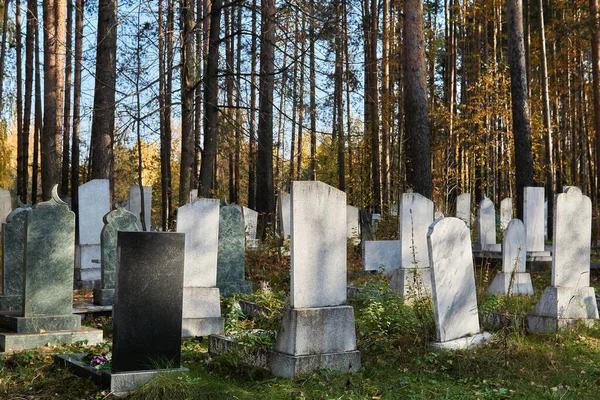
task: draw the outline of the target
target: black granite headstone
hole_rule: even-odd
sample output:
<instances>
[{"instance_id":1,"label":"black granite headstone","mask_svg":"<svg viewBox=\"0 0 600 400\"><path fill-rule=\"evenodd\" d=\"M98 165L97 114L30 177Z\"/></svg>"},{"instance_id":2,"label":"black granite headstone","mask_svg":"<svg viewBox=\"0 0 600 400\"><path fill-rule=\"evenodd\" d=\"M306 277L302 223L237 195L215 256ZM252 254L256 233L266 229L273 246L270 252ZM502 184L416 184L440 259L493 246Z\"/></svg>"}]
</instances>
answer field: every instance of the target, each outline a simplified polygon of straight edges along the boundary
<instances>
[{"instance_id":1,"label":"black granite headstone","mask_svg":"<svg viewBox=\"0 0 600 400\"><path fill-rule=\"evenodd\" d=\"M121 372L180 367L181 342L184 257L185 235L181 233L139 232L118 232L117 269L115 304L113 310L113 351L112 368L113 372Z\"/></svg>"}]
</instances>

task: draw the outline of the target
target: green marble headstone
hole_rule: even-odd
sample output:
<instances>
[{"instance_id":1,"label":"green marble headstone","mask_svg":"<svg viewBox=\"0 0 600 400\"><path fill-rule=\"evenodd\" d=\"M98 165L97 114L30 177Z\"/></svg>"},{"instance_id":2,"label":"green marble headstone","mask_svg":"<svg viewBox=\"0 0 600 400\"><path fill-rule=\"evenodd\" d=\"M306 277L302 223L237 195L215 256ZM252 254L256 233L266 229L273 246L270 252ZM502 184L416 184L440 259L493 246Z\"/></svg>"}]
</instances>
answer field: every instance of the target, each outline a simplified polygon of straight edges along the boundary
<instances>
[{"instance_id":1,"label":"green marble headstone","mask_svg":"<svg viewBox=\"0 0 600 400\"><path fill-rule=\"evenodd\" d=\"M111 211L103 217L104 225L101 234L101 278L102 288L94 290L94 304L101 305L114 305L117 250L117 233L120 231L138 231L137 224L137 216L121 207L117 206L116 210Z\"/></svg>"},{"instance_id":2,"label":"green marble headstone","mask_svg":"<svg viewBox=\"0 0 600 400\"><path fill-rule=\"evenodd\" d=\"M235 205L228 205L221 208L220 212L219 229L218 259L217 266L217 286L220 289L221 295L226 296L234 292L251 293L252 289L252 283L244 280L245 274L245 223L239 206Z\"/></svg>"},{"instance_id":3,"label":"green marble headstone","mask_svg":"<svg viewBox=\"0 0 600 400\"><path fill-rule=\"evenodd\" d=\"M58 330L76 330L80 328L80 317L72 315L75 239L75 215L59 197L55 186L51 200L37 204L35 208L27 213L25 227L25 247L23 291L23 307L19 317L0 318L0 326L22 333Z\"/></svg>"},{"instance_id":4,"label":"green marble headstone","mask_svg":"<svg viewBox=\"0 0 600 400\"><path fill-rule=\"evenodd\" d=\"M10 213L7 218L7 222L2 225L2 294L0 297L0 311L16 311L21 309L23 285L23 267L24 255L25 233L25 221L27 213L32 208L28 207L19 207Z\"/></svg>"}]
</instances>

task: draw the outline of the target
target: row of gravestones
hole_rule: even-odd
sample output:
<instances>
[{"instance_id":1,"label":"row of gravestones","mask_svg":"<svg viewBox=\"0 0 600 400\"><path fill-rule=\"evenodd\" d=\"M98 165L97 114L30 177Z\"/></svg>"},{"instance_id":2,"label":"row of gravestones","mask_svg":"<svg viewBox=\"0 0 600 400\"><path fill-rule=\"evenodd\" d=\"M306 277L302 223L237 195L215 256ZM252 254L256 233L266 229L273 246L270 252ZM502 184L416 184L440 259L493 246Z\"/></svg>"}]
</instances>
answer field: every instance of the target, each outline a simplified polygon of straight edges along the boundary
<instances>
[{"instance_id":1,"label":"row of gravestones","mask_svg":"<svg viewBox=\"0 0 600 400\"><path fill-rule=\"evenodd\" d=\"M103 217L111 210L109 181L105 179L96 179L88 182L78 188L79 204L78 210L79 216L78 220L79 224L75 268L75 280L77 288L83 288L96 287L101 277L101 232L105 224ZM138 230L142 230L141 218L143 204L144 219L147 232L151 230L152 187L143 187L143 203L139 186L131 186L125 209L133 213L136 219L135 224ZM243 206L243 212L247 242L255 244L258 212ZM197 198L197 189L190 192L190 202Z\"/></svg>"}]
</instances>

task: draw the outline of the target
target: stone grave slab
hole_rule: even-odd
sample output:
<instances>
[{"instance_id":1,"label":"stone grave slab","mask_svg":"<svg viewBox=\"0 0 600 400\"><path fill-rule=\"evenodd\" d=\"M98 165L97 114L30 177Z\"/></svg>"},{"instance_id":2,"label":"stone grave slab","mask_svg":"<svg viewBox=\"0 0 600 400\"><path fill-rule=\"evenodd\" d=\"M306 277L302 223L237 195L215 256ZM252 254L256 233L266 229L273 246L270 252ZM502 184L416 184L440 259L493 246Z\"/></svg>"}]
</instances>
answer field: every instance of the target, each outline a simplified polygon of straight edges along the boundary
<instances>
[{"instance_id":1,"label":"stone grave slab","mask_svg":"<svg viewBox=\"0 0 600 400\"><path fill-rule=\"evenodd\" d=\"M523 221L525 227L527 238L527 251L530 252L544 251L544 187L524 187L524 194Z\"/></svg>"},{"instance_id":2,"label":"stone grave slab","mask_svg":"<svg viewBox=\"0 0 600 400\"><path fill-rule=\"evenodd\" d=\"M470 227L471 211L471 197L470 193L464 193L458 196L457 195L456 210L456 217L464 221L467 227Z\"/></svg>"},{"instance_id":3,"label":"stone grave slab","mask_svg":"<svg viewBox=\"0 0 600 400\"><path fill-rule=\"evenodd\" d=\"M512 198L506 198L501 201L500 208L500 226L502 230L505 230L512 219L513 211L513 203Z\"/></svg>"},{"instance_id":4,"label":"stone grave slab","mask_svg":"<svg viewBox=\"0 0 600 400\"><path fill-rule=\"evenodd\" d=\"M290 194L280 192L279 197L279 209L278 213L279 217L279 230L281 233L283 238L285 239L289 237L291 233L291 213L290 209L291 205L291 198Z\"/></svg>"},{"instance_id":5,"label":"stone grave slab","mask_svg":"<svg viewBox=\"0 0 600 400\"><path fill-rule=\"evenodd\" d=\"M492 201L486 196L479 204L477 224L478 224L478 236L479 242L476 248L477 250L488 251L497 248L496 243L496 218L494 205Z\"/></svg>"},{"instance_id":6,"label":"stone grave slab","mask_svg":"<svg viewBox=\"0 0 600 400\"><path fill-rule=\"evenodd\" d=\"M19 207L10 213L7 217L7 222L3 224L2 233L2 293L0 296L0 313L21 310L22 306L24 252L25 244L25 221L27 213L32 208L28 207Z\"/></svg>"},{"instance_id":7,"label":"stone grave slab","mask_svg":"<svg viewBox=\"0 0 600 400\"><path fill-rule=\"evenodd\" d=\"M239 206L235 205L228 205L221 208L219 217L217 271L217 287L220 289L221 295L226 296L236 292L243 293L252 293L252 282L245 280L245 223Z\"/></svg>"},{"instance_id":8,"label":"stone grave slab","mask_svg":"<svg viewBox=\"0 0 600 400\"><path fill-rule=\"evenodd\" d=\"M400 267L400 240L379 240L377 241L367 241L363 242L363 266L365 271L372 271L383 272L389 274Z\"/></svg>"},{"instance_id":9,"label":"stone grave slab","mask_svg":"<svg viewBox=\"0 0 600 400\"><path fill-rule=\"evenodd\" d=\"M356 207L347 204L346 209L346 216L347 238L360 238L360 218L359 214L360 210Z\"/></svg>"},{"instance_id":10,"label":"stone grave slab","mask_svg":"<svg viewBox=\"0 0 600 400\"><path fill-rule=\"evenodd\" d=\"M141 214L142 196L140 196L141 192L139 186L131 185L129 192L129 200L127 205L127 209L138 217L138 223L137 221L138 230L142 230L141 217L140 219ZM143 186L144 215L144 219L146 224L146 230L149 231L151 230L151 219L152 197L152 186Z\"/></svg>"}]
</instances>

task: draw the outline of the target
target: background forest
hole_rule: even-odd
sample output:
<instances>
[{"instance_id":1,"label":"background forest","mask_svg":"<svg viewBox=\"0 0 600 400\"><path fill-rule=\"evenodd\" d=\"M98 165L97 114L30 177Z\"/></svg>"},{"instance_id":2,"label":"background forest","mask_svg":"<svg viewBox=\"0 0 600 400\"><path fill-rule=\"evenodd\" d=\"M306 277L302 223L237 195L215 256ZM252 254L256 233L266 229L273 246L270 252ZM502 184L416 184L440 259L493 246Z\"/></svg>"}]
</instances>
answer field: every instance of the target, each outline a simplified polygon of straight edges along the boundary
<instances>
[{"instance_id":1,"label":"background forest","mask_svg":"<svg viewBox=\"0 0 600 400\"><path fill-rule=\"evenodd\" d=\"M579 185L598 205L600 154L600 85L598 0L517 0L329 0L324 2L297 0L185 0L131 1L38 0L0 2L2 19L0 62L0 113L2 117L0 184L15 191L25 203L47 198L53 184L77 206L77 186L93 178L111 179L114 199L124 200L130 184L153 186L156 221L165 231L173 226L176 207L188 201L190 189L197 188L202 197L222 197L260 211L267 223L275 209L276 193L287 190L290 180L317 179L347 191L349 204L385 213L401 192L411 188L434 199L439 210L452 216L456 195L467 192L478 202L484 194L498 204L503 197L520 197L517 188L527 185L546 186L548 199L565 185ZM523 69L519 71L511 54L522 47ZM525 97L517 93L516 74L521 74ZM518 101L525 113L514 114ZM420 86L424 95L414 97Z\"/></svg>"}]
</instances>

